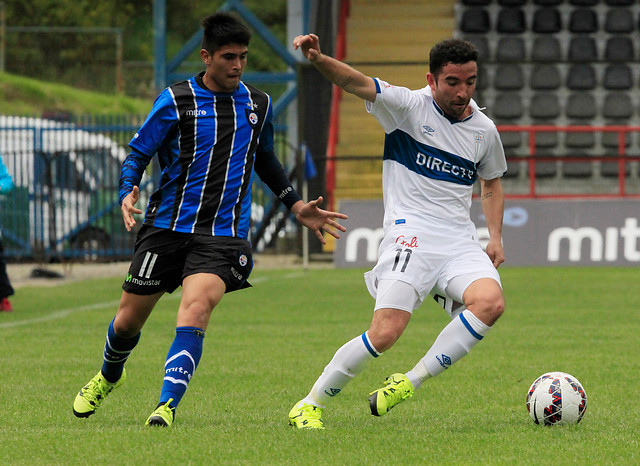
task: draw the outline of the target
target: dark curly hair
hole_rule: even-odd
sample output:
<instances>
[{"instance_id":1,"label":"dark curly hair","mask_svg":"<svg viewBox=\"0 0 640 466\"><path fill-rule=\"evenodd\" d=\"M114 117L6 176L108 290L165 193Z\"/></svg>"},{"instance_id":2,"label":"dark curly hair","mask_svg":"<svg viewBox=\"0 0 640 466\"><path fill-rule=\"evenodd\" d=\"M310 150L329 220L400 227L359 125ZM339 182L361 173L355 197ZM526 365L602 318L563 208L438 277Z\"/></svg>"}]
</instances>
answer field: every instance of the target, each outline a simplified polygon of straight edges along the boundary
<instances>
[{"instance_id":1,"label":"dark curly hair","mask_svg":"<svg viewBox=\"0 0 640 466\"><path fill-rule=\"evenodd\" d=\"M430 52L429 59L429 70L436 78L444 66L449 63L462 64L472 61L477 61L478 55L478 50L472 43L459 39L446 39L434 45Z\"/></svg>"}]
</instances>

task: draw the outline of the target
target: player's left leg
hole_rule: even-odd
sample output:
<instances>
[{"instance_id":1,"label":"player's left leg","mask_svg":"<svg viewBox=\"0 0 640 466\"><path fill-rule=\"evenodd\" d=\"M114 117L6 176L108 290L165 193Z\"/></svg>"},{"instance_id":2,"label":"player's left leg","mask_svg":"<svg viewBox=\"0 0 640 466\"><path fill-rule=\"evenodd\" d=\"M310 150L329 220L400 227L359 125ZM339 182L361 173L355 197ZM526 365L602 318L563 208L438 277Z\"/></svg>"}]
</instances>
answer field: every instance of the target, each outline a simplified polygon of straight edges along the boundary
<instances>
[{"instance_id":1,"label":"player's left leg","mask_svg":"<svg viewBox=\"0 0 640 466\"><path fill-rule=\"evenodd\" d=\"M240 238L219 237L204 235L192 235L186 247L186 257L182 273L185 277L182 281L183 292L178 312L176 334L167 356L165 364L165 372L158 406L147 420L147 425L170 426L173 422L176 408L185 393L202 355L203 341L212 311L226 293L250 286L246 281L253 267L251 243Z\"/></svg>"},{"instance_id":2,"label":"player's left leg","mask_svg":"<svg viewBox=\"0 0 640 466\"><path fill-rule=\"evenodd\" d=\"M178 312L177 320L176 335L167 355L164 369L165 373L159 402L156 408L146 421L146 425L154 425L168 427L173 423L176 409L185 393L202 355L204 336L212 311L222 298L226 290L226 284L219 276L209 273L200 273L186 276L183 283L183 293Z\"/></svg>"},{"instance_id":3,"label":"player's left leg","mask_svg":"<svg viewBox=\"0 0 640 466\"><path fill-rule=\"evenodd\" d=\"M430 377L436 376L467 355L473 347L481 341L504 311L505 305L501 286L495 279L486 277L475 279L467 285L471 275L453 278L446 290L448 299L464 302L464 309L456 313L452 321L442 330L429 350L413 369L406 374L416 389L420 387L423 382Z\"/></svg>"}]
</instances>

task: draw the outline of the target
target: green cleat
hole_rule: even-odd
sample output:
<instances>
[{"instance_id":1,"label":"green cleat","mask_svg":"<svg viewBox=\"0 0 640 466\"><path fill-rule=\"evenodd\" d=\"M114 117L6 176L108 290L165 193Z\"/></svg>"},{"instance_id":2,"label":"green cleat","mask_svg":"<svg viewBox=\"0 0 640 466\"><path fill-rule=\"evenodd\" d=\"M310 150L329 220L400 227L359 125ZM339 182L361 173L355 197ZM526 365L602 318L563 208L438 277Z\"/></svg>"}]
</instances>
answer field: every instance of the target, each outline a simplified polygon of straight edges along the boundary
<instances>
[{"instance_id":1,"label":"green cleat","mask_svg":"<svg viewBox=\"0 0 640 466\"><path fill-rule=\"evenodd\" d=\"M313 405L300 401L294 405L294 406L289 413L289 424L300 429L324 429L324 425L321 418L323 410L324 409Z\"/></svg>"},{"instance_id":2,"label":"green cleat","mask_svg":"<svg viewBox=\"0 0 640 466\"><path fill-rule=\"evenodd\" d=\"M385 387L376 390L371 393L369 398L371 414L375 416L381 416L389 412L395 406L404 400L414 395L414 388L412 384L404 374L396 373L388 377L385 381Z\"/></svg>"},{"instance_id":3,"label":"green cleat","mask_svg":"<svg viewBox=\"0 0 640 466\"><path fill-rule=\"evenodd\" d=\"M93 414L103 401L106 396L114 389L119 387L126 381L126 370L123 370L122 375L118 381L114 383L108 382L103 376L101 371L88 382L79 392L74 401L73 408L73 413L78 417L85 418Z\"/></svg>"},{"instance_id":4,"label":"green cleat","mask_svg":"<svg viewBox=\"0 0 640 466\"><path fill-rule=\"evenodd\" d=\"M146 422L146 426L152 426L171 427L175 417L175 408L171 404L174 398L170 398L167 402L161 402L154 411L149 417Z\"/></svg>"}]
</instances>

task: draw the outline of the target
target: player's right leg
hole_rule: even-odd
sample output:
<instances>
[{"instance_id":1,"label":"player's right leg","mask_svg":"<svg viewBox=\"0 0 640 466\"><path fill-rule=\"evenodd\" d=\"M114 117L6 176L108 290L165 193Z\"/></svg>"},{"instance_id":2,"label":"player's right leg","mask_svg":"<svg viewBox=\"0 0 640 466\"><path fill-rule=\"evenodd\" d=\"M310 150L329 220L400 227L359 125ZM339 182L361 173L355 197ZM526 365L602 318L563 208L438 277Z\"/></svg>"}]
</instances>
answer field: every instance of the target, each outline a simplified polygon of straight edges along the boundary
<instances>
[{"instance_id":1,"label":"player's right leg","mask_svg":"<svg viewBox=\"0 0 640 466\"><path fill-rule=\"evenodd\" d=\"M351 340L338 349L331 360L315 383L307 396L295 404L289 413L289 425L302 429L320 429L324 428L321 416L327 401L341 392L354 376L361 372L368 361L378 357L381 353L376 350L366 332Z\"/></svg>"},{"instance_id":2,"label":"player's right leg","mask_svg":"<svg viewBox=\"0 0 640 466\"><path fill-rule=\"evenodd\" d=\"M323 409L328 401L342 391L352 378L362 371L369 360L376 358L393 345L404 331L411 317L411 311L416 303L417 295L411 286L403 282L389 281L389 284L382 281L380 285L374 314L369 330L348 342L339 349L316 382L307 396L294 405L289 414L289 424L299 428L323 428L323 423L321 418ZM388 307L392 301L399 308Z\"/></svg>"},{"instance_id":3,"label":"player's right leg","mask_svg":"<svg viewBox=\"0 0 640 466\"><path fill-rule=\"evenodd\" d=\"M74 400L73 411L77 417L87 417L93 414L112 390L121 386L126 381L126 373L124 369L124 364L140 338L140 329L163 292L148 296L139 296L123 292L118 311L108 328L103 354L103 362L102 369L81 389Z\"/></svg>"}]
</instances>

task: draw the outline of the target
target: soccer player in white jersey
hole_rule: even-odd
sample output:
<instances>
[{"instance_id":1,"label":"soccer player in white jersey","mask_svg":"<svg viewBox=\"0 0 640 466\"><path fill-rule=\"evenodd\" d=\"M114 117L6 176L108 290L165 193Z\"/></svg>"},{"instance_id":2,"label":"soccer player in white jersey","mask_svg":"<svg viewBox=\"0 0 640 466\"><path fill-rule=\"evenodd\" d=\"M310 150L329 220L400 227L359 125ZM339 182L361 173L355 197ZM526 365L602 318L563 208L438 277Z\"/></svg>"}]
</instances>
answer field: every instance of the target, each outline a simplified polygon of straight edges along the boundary
<instances>
[{"instance_id":1,"label":"soccer player in white jersey","mask_svg":"<svg viewBox=\"0 0 640 466\"><path fill-rule=\"evenodd\" d=\"M431 294L453 318L441 332L423 358L409 372L393 374L386 379L384 386L369 394L371 414L379 417L413 394L427 379L439 374L466 355L488 332L504 311L504 299L497 267L505 260L501 237L504 198L500 178L506 170L504 151L494 123L482 113L472 99L477 77L477 49L468 42L452 39L439 42L431 49L426 88L414 91L366 76L344 63L322 54L317 35L310 34L294 38L294 46L328 79L346 91L365 100L367 111L375 116L386 132L383 164L384 238L380 245L378 263L364 276L367 287L376 301L370 328L340 347L306 396L293 406L289 414L290 424L299 428L324 428L322 413L329 399L341 392L350 380L362 371L368 361L378 357L396 342L406 327L414 310ZM480 179L482 206L490 236L485 252L480 245L470 214L473 184Z\"/></svg>"}]
</instances>

